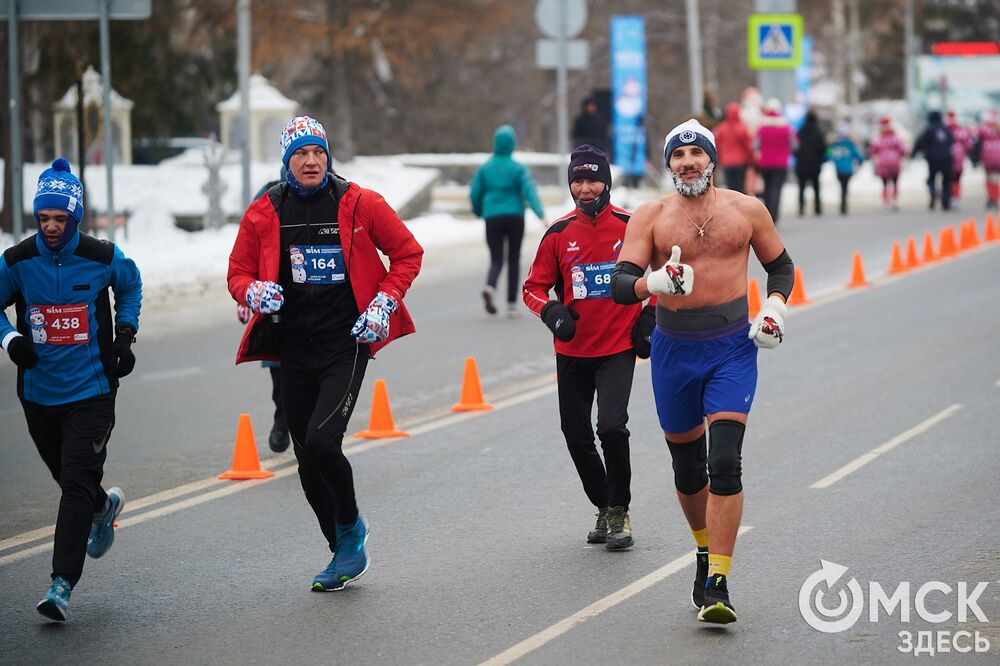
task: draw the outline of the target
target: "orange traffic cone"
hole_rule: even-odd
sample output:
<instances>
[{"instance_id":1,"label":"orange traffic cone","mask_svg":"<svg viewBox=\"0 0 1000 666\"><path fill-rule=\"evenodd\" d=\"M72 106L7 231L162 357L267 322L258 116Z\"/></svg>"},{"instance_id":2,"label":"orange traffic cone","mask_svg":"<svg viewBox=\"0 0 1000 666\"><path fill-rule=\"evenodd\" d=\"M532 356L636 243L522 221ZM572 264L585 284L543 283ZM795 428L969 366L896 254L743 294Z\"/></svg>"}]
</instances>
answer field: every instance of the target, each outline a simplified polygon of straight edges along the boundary
<instances>
[{"instance_id":1,"label":"orange traffic cone","mask_svg":"<svg viewBox=\"0 0 1000 666\"><path fill-rule=\"evenodd\" d=\"M469 356L466 360L464 372L463 384L461 392L460 402L452 406L452 411L484 411L493 409L493 406L485 402L482 391L474 357Z\"/></svg>"},{"instance_id":2,"label":"orange traffic cone","mask_svg":"<svg viewBox=\"0 0 1000 666\"><path fill-rule=\"evenodd\" d=\"M939 252L938 257L941 259L949 259L957 256L957 252L955 240L955 232L953 226L942 227L940 234Z\"/></svg>"},{"instance_id":3,"label":"orange traffic cone","mask_svg":"<svg viewBox=\"0 0 1000 666\"><path fill-rule=\"evenodd\" d=\"M893 245L891 262L887 274L892 275L902 273L907 271L907 268L903 261L902 257L901 246L897 240Z\"/></svg>"},{"instance_id":4,"label":"orange traffic cone","mask_svg":"<svg viewBox=\"0 0 1000 666\"><path fill-rule=\"evenodd\" d=\"M235 479L239 480L268 478L274 476L273 472L261 469L250 418L249 414L240 414L231 469L218 476L219 479Z\"/></svg>"},{"instance_id":5,"label":"orange traffic cone","mask_svg":"<svg viewBox=\"0 0 1000 666\"><path fill-rule=\"evenodd\" d=\"M847 285L848 288L866 287L871 285L866 278L863 265L861 252L855 252L853 256L852 276L850 281Z\"/></svg>"},{"instance_id":6,"label":"orange traffic cone","mask_svg":"<svg viewBox=\"0 0 1000 666\"><path fill-rule=\"evenodd\" d=\"M382 379L377 379L374 386L374 391L368 429L355 434L359 437L376 439L384 438L407 437L409 433L396 429L394 423L385 383Z\"/></svg>"},{"instance_id":7,"label":"orange traffic cone","mask_svg":"<svg viewBox=\"0 0 1000 666\"><path fill-rule=\"evenodd\" d=\"M973 237L974 227L970 228L970 222L975 223L971 220L967 220L962 222L959 228L959 244L958 248L960 252L962 252L976 248L976 241Z\"/></svg>"},{"instance_id":8,"label":"orange traffic cone","mask_svg":"<svg viewBox=\"0 0 1000 666\"><path fill-rule=\"evenodd\" d=\"M986 215L984 226L984 240L987 242L991 242L1000 240L1000 232L994 225L994 218L991 212Z\"/></svg>"},{"instance_id":9,"label":"orange traffic cone","mask_svg":"<svg viewBox=\"0 0 1000 666\"><path fill-rule=\"evenodd\" d=\"M761 305L761 298L758 281L754 277L749 280L747 296L748 302L748 313L749 319L753 320L759 312Z\"/></svg>"},{"instance_id":10,"label":"orange traffic cone","mask_svg":"<svg viewBox=\"0 0 1000 666\"><path fill-rule=\"evenodd\" d=\"M795 267L794 284L790 295L787 301L787 305L795 306L811 304L813 302L807 297L802 276L801 268Z\"/></svg>"},{"instance_id":11,"label":"orange traffic cone","mask_svg":"<svg viewBox=\"0 0 1000 666\"><path fill-rule=\"evenodd\" d=\"M915 238L913 236L909 236L907 240L906 265L907 269L914 269L920 267L921 263L917 253L917 247Z\"/></svg>"},{"instance_id":12,"label":"orange traffic cone","mask_svg":"<svg viewBox=\"0 0 1000 666\"><path fill-rule=\"evenodd\" d=\"M970 244L972 249L978 247L981 243L978 233L978 227L975 218L970 218L968 222Z\"/></svg>"},{"instance_id":13,"label":"orange traffic cone","mask_svg":"<svg viewBox=\"0 0 1000 666\"><path fill-rule=\"evenodd\" d=\"M925 232L922 262L924 264L933 262L938 260L938 257L934 251L933 233L929 232Z\"/></svg>"}]
</instances>

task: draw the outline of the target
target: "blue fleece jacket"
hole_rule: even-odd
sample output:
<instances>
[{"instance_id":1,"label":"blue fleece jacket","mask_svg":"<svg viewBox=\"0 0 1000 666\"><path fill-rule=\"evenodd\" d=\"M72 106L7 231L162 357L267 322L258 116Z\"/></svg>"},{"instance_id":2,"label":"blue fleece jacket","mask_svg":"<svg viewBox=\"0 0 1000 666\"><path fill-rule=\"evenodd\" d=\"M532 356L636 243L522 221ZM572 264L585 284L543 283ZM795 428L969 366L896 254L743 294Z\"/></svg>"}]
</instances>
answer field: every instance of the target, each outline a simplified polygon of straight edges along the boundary
<instances>
[{"instance_id":1,"label":"blue fleece jacket","mask_svg":"<svg viewBox=\"0 0 1000 666\"><path fill-rule=\"evenodd\" d=\"M5 309L14 303L16 314L16 330L4 312L0 312L0 340L5 346L17 331L33 342L40 361L33 369L18 369L18 394L22 399L45 405L60 405L108 393L118 387L118 379L113 375L112 346L114 325L125 325L137 332L141 300L141 278L135 263L109 242L76 232L67 245L57 252L48 247L41 236L36 234L7 249L0 264L0 305ZM114 292L115 324L112 320L109 286ZM80 321L86 312L86 324Z\"/></svg>"}]
</instances>

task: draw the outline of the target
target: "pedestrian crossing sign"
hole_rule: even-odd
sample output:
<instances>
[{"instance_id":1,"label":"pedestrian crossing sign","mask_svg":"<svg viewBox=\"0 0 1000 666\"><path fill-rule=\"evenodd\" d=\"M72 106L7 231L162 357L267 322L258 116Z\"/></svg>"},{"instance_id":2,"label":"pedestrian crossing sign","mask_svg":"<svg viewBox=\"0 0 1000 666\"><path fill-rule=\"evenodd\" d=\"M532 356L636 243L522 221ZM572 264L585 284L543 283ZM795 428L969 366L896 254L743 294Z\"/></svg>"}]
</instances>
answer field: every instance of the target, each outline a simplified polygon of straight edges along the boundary
<instances>
[{"instance_id":1,"label":"pedestrian crossing sign","mask_svg":"<svg viewBox=\"0 0 1000 666\"><path fill-rule=\"evenodd\" d=\"M748 19L747 43L748 47L748 64L751 69L792 69L798 66L801 60L802 50L801 44L804 30L802 16L798 14L751 14Z\"/></svg>"}]
</instances>

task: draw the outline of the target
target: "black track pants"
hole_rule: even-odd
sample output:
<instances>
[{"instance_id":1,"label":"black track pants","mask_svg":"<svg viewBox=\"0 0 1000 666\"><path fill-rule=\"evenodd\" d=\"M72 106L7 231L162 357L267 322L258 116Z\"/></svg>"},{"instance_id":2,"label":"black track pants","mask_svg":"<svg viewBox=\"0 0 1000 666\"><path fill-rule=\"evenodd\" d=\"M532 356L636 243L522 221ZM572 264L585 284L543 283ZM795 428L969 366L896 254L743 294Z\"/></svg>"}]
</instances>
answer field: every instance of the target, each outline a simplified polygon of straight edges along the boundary
<instances>
[{"instance_id":1,"label":"black track pants","mask_svg":"<svg viewBox=\"0 0 1000 666\"><path fill-rule=\"evenodd\" d=\"M290 350L286 343L280 370L280 380L284 413L293 444L293 449L299 464L299 476L306 497L332 550L336 542L336 524L351 524L356 520L358 513L351 465L342 450L342 442L362 384L369 357L367 345L353 345L333 353L321 353L315 348L303 345Z\"/></svg>"},{"instance_id":2,"label":"black track pants","mask_svg":"<svg viewBox=\"0 0 1000 666\"><path fill-rule=\"evenodd\" d=\"M627 511L630 501L630 469L628 418L627 410L633 378L635 354L630 350L613 355L594 358L573 357L557 354L558 391L561 426L571 455L588 498L595 507L624 506ZM591 417L595 391L598 405L597 432L604 455L603 461L596 449Z\"/></svg>"},{"instance_id":3,"label":"black track pants","mask_svg":"<svg viewBox=\"0 0 1000 666\"><path fill-rule=\"evenodd\" d=\"M75 586L81 577L86 555L86 545L94 514L104 510L107 495L101 485L108 443L114 424L115 392L64 405L48 406L21 400L29 432L41 457L62 491L55 527L52 577L60 576Z\"/></svg>"}]
</instances>

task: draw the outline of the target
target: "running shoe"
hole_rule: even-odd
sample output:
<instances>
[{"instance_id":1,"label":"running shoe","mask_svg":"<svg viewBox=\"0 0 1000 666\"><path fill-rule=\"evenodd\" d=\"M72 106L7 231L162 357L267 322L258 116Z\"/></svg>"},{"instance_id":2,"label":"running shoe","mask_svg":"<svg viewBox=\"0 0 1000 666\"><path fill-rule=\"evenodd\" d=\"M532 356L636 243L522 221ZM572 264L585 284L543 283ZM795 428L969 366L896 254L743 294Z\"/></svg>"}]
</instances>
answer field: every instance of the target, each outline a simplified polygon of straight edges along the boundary
<instances>
[{"instance_id":1,"label":"running shoe","mask_svg":"<svg viewBox=\"0 0 1000 666\"><path fill-rule=\"evenodd\" d=\"M717 574L707 581L702 607L698 614L698 620L703 622L721 624L735 622L737 618L735 611L730 601L726 579L725 575Z\"/></svg>"},{"instance_id":2,"label":"running shoe","mask_svg":"<svg viewBox=\"0 0 1000 666\"><path fill-rule=\"evenodd\" d=\"M106 509L103 514L95 514L87 544L86 551L89 556L96 559L101 557L112 547L115 537L114 524L124 506L124 498L123 491L116 486L107 491L108 500Z\"/></svg>"},{"instance_id":3,"label":"running shoe","mask_svg":"<svg viewBox=\"0 0 1000 666\"><path fill-rule=\"evenodd\" d=\"M342 589L344 585L337 579L335 574L336 562L336 553L326 568L315 576L312 583L311 589L318 592L331 591Z\"/></svg>"},{"instance_id":4,"label":"running shoe","mask_svg":"<svg viewBox=\"0 0 1000 666\"><path fill-rule=\"evenodd\" d=\"M61 622L67 620L68 610L68 604L70 599L72 587L69 582L61 577L55 577L52 582L51 585L44 598L37 604L36 609L40 614L52 620Z\"/></svg>"},{"instance_id":5,"label":"running shoe","mask_svg":"<svg viewBox=\"0 0 1000 666\"><path fill-rule=\"evenodd\" d=\"M705 591L708 573L709 564L708 553L703 551L698 551L696 554L696 577L693 585L692 598L692 602L696 610L700 611L704 603Z\"/></svg>"},{"instance_id":6,"label":"running shoe","mask_svg":"<svg viewBox=\"0 0 1000 666\"><path fill-rule=\"evenodd\" d=\"M362 576L368 569L370 563L366 547L369 531L367 524L359 513L355 522L348 526L337 524L336 529L336 551L334 573L337 580L342 587Z\"/></svg>"},{"instance_id":7,"label":"running shoe","mask_svg":"<svg viewBox=\"0 0 1000 666\"><path fill-rule=\"evenodd\" d=\"M286 427L276 421L273 425L269 435L269 448L274 452L278 453L286 451L289 445L290 441L289 433Z\"/></svg>"},{"instance_id":8,"label":"running shoe","mask_svg":"<svg viewBox=\"0 0 1000 666\"><path fill-rule=\"evenodd\" d=\"M608 516L610 509L606 507L600 509L598 514L596 514L597 520L594 529L589 532L587 538L587 543L605 543L608 535Z\"/></svg>"},{"instance_id":9,"label":"running shoe","mask_svg":"<svg viewBox=\"0 0 1000 666\"><path fill-rule=\"evenodd\" d=\"M629 517L624 507L620 506L611 507L608 516L608 533L606 541L606 549L611 550L621 550L629 548L633 545L632 531Z\"/></svg>"},{"instance_id":10,"label":"running shoe","mask_svg":"<svg viewBox=\"0 0 1000 666\"><path fill-rule=\"evenodd\" d=\"M495 303L495 288L487 286L482 289L482 295L486 312L491 315L497 314L497 309Z\"/></svg>"}]
</instances>

